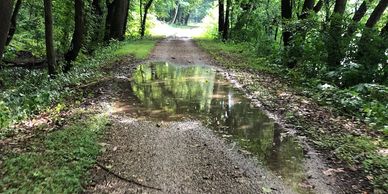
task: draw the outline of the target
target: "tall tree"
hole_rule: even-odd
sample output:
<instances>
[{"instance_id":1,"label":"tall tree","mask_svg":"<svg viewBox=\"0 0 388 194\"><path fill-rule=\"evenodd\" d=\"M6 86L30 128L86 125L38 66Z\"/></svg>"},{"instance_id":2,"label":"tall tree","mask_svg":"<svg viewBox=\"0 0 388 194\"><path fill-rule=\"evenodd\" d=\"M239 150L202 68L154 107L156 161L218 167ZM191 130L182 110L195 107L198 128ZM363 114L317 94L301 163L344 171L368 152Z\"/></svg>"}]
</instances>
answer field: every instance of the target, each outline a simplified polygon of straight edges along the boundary
<instances>
[{"instance_id":1,"label":"tall tree","mask_svg":"<svg viewBox=\"0 0 388 194\"><path fill-rule=\"evenodd\" d=\"M302 12L300 16L298 17L301 19L306 19L309 15L310 11L314 8L315 2L315 0L305 0L302 8Z\"/></svg>"},{"instance_id":2,"label":"tall tree","mask_svg":"<svg viewBox=\"0 0 388 194\"><path fill-rule=\"evenodd\" d=\"M44 5L45 25L45 34L46 50L46 54L48 66L48 72L51 77L54 77L56 73L56 63L54 46L53 37L53 26L52 7L52 1L50 0L44 0Z\"/></svg>"},{"instance_id":3,"label":"tall tree","mask_svg":"<svg viewBox=\"0 0 388 194\"><path fill-rule=\"evenodd\" d=\"M370 16L365 25L368 28L373 28L379 20L384 12L387 6L388 2L388 0L380 0L380 1Z\"/></svg>"},{"instance_id":4,"label":"tall tree","mask_svg":"<svg viewBox=\"0 0 388 194\"><path fill-rule=\"evenodd\" d=\"M330 68L332 69L336 67L340 66L341 59L343 58L344 54L344 49L342 43L342 39L341 35L343 30L342 25L343 27L343 15L345 11L346 7L347 0L336 0L334 11L330 19L330 26L328 32L328 39L326 43L328 56L327 61Z\"/></svg>"},{"instance_id":5,"label":"tall tree","mask_svg":"<svg viewBox=\"0 0 388 194\"><path fill-rule=\"evenodd\" d=\"M291 0L281 0L281 14L283 21L283 43L285 47L289 46L292 34L290 30L288 29L287 28L286 24L292 17L292 5Z\"/></svg>"},{"instance_id":6,"label":"tall tree","mask_svg":"<svg viewBox=\"0 0 388 194\"><path fill-rule=\"evenodd\" d=\"M322 8L324 3L323 0L319 0L316 5L315 5L313 9L315 13L318 13Z\"/></svg>"},{"instance_id":7,"label":"tall tree","mask_svg":"<svg viewBox=\"0 0 388 194\"><path fill-rule=\"evenodd\" d=\"M367 21L360 40L358 44L359 49L358 50L356 58L360 61L361 59L361 62L366 55L368 62L372 64L374 63L378 63L377 59L371 57L369 57L374 55L374 49L372 49L374 44L370 44L370 43L375 41L375 37L374 39L372 35L373 34L377 31L373 29L376 24L380 19L386 8L388 3L388 0L380 0L378 4L373 11ZM378 53L385 53L386 51L386 44L383 43L376 47L379 51ZM385 37L383 35L383 41Z\"/></svg>"},{"instance_id":8,"label":"tall tree","mask_svg":"<svg viewBox=\"0 0 388 194\"><path fill-rule=\"evenodd\" d=\"M123 40L125 37L125 33L126 29L127 19L129 8L129 0L107 0L106 3L108 10L108 12L106 20L106 25L105 40L114 39Z\"/></svg>"},{"instance_id":9,"label":"tall tree","mask_svg":"<svg viewBox=\"0 0 388 194\"><path fill-rule=\"evenodd\" d=\"M220 35L222 35L223 31L224 31L225 23L225 15L224 8L225 10L224 6L225 8L224 0L220 0L218 1L219 3L219 11L218 26L218 30Z\"/></svg>"},{"instance_id":10,"label":"tall tree","mask_svg":"<svg viewBox=\"0 0 388 194\"><path fill-rule=\"evenodd\" d=\"M20 7L21 9L22 0L17 0L13 13L11 19L11 24L8 35L6 43L6 45L9 45L14 35L16 30L17 18L17 17L19 13Z\"/></svg>"},{"instance_id":11,"label":"tall tree","mask_svg":"<svg viewBox=\"0 0 388 194\"><path fill-rule=\"evenodd\" d=\"M227 40L228 38L229 32L230 20L230 16L231 2L232 4L231 0L227 0L226 8L225 13L225 20L223 29L223 33L222 36L223 40Z\"/></svg>"},{"instance_id":12,"label":"tall tree","mask_svg":"<svg viewBox=\"0 0 388 194\"><path fill-rule=\"evenodd\" d=\"M142 18L141 27L141 37L143 38L145 36L146 22L149 9L151 7L153 0L147 0L149 1L145 4L144 9L144 14Z\"/></svg>"},{"instance_id":13,"label":"tall tree","mask_svg":"<svg viewBox=\"0 0 388 194\"><path fill-rule=\"evenodd\" d=\"M368 2L365 0L359 7L355 12L352 18L352 20L348 27L347 32L347 36L349 37L356 31L357 25L362 18L363 18L367 11L368 7ZM370 0L369 3L373 1L374 0Z\"/></svg>"},{"instance_id":14,"label":"tall tree","mask_svg":"<svg viewBox=\"0 0 388 194\"><path fill-rule=\"evenodd\" d=\"M1 0L0 3L0 62L5 48L7 38L8 36L9 29L11 24L12 6L13 5L12 0Z\"/></svg>"},{"instance_id":15,"label":"tall tree","mask_svg":"<svg viewBox=\"0 0 388 194\"><path fill-rule=\"evenodd\" d=\"M105 17L104 15L104 11L101 5L100 0L93 0L92 3L92 9L94 17L94 22L97 26L97 28L93 31L91 44L97 44L101 42L104 38L105 32L105 30L103 25L105 24L104 21Z\"/></svg>"},{"instance_id":16,"label":"tall tree","mask_svg":"<svg viewBox=\"0 0 388 194\"><path fill-rule=\"evenodd\" d=\"M83 0L74 0L74 7L75 11L74 20L74 24L75 26L71 43L70 48L68 51L65 55L65 59L67 63L64 68L65 73L66 72L70 70L72 66L72 61L74 61L77 57L83 45L84 39L85 30L84 25L85 27L84 10L84 4Z\"/></svg>"}]
</instances>

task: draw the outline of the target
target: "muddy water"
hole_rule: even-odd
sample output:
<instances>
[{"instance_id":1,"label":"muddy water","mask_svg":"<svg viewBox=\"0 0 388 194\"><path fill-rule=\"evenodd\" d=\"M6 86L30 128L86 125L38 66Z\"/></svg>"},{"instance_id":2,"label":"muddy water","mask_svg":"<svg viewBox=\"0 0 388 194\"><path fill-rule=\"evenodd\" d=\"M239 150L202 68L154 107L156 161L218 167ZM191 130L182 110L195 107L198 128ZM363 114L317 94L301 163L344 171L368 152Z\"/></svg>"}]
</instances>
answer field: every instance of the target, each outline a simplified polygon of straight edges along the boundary
<instances>
[{"instance_id":1,"label":"muddy water","mask_svg":"<svg viewBox=\"0 0 388 194\"><path fill-rule=\"evenodd\" d=\"M231 83L215 70L207 66L179 66L166 63L152 63L139 66L132 76L131 87L132 97L126 102L119 102L116 106L116 110L127 112L138 118L151 119L162 121L172 121L186 119L196 119L201 121L210 128L223 137L253 154L262 164L284 179L284 181L295 189L295 191L302 193L310 193L311 191L301 186L307 178L304 171L303 165L304 155L303 150L296 140L291 136L284 132L269 118L259 109L252 106L249 100L243 96L243 94L234 88Z\"/></svg>"}]
</instances>

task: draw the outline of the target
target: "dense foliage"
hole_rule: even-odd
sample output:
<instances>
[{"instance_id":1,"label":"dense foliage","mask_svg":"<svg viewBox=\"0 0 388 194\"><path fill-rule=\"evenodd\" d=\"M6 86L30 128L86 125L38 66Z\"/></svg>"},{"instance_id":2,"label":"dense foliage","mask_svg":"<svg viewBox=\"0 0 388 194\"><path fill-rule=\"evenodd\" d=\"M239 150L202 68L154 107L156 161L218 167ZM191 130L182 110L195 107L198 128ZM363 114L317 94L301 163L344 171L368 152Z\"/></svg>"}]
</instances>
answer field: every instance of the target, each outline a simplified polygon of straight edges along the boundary
<instances>
[{"instance_id":1,"label":"dense foliage","mask_svg":"<svg viewBox=\"0 0 388 194\"><path fill-rule=\"evenodd\" d=\"M225 1L221 0L220 3L224 3L225 11L230 10L231 14L225 21L230 20L229 31L229 40L246 44L256 52L256 56L265 58L268 64L276 64L270 68L278 68L277 73L281 73L293 78L304 87L309 87L315 90L314 94L320 102L334 106L348 114L358 116L381 132L388 133L388 128L386 124L388 112L388 79L387 52L388 40L387 28L388 16L385 12L387 1L348 1L344 0L330 1L301 0L293 1L236 0L229 6L225 5ZM225 38L221 31L219 35Z\"/></svg>"}]
</instances>

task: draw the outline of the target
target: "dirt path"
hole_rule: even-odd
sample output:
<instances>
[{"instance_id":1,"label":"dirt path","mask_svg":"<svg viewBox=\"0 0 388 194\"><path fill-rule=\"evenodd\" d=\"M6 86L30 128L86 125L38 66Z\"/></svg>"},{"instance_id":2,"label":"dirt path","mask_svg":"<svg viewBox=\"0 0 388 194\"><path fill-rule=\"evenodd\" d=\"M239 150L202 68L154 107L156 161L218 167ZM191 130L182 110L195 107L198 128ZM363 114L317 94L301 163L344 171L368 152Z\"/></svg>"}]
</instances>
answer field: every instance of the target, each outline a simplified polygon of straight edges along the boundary
<instances>
[{"instance_id":1,"label":"dirt path","mask_svg":"<svg viewBox=\"0 0 388 194\"><path fill-rule=\"evenodd\" d=\"M143 117L137 117L135 112L139 112L132 103L131 99L137 98L131 95L129 79L134 65L126 64L120 68L115 70L117 80L102 85L97 91L102 94L99 98L100 103L107 104L114 104L110 108L112 123L107 130L104 140L102 144L105 150L102 156L98 159L99 165L93 171L93 182L87 189L87 193L269 193L293 193L292 189L285 184L281 179L265 168L258 166L255 159L244 154L238 148L231 145L197 121L186 119L179 121L159 121ZM158 43L150 57L150 61L166 61L182 65L189 64L211 64L211 59L194 44L193 40L185 39L168 38ZM318 189L318 193L332 193L330 188L321 185ZM135 182L130 182L123 179L127 179Z\"/></svg>"}]
</instances>

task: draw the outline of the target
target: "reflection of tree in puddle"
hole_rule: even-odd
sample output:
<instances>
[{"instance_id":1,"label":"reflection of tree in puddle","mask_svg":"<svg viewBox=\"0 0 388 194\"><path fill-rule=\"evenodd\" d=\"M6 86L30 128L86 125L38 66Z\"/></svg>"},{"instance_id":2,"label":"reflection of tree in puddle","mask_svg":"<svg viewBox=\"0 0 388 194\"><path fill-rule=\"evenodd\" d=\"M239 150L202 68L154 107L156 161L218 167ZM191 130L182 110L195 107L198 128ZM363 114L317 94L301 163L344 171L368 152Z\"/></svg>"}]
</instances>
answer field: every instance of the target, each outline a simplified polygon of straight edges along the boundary
<instances>
[{"instance_id":1,"label":"reflection of tree in puddle","mask_svg":"<svg viewBox=\"0 0 388 194\"><path fill-rule=\"evenodd\" d=\"M131 86L134 93L140 101L144 109L151 117L164 120L168 119L172 120L184 117L193 117L202 120L213 129L221 133L226 133L233 136L231 138L237 141L246 149L255 154L260 161L281 176L295 188L301 192L308 192L298 187L305 177L303 170L303 151L296 141L291 137L281 137L282 131L260 110L251 106L250 101L245 98L242 94L234 89L224 78L209 67L203 66L178 66L165 63L152 63L147 65L142 65L134 72Z\"/></svg>"}]
</instances>

